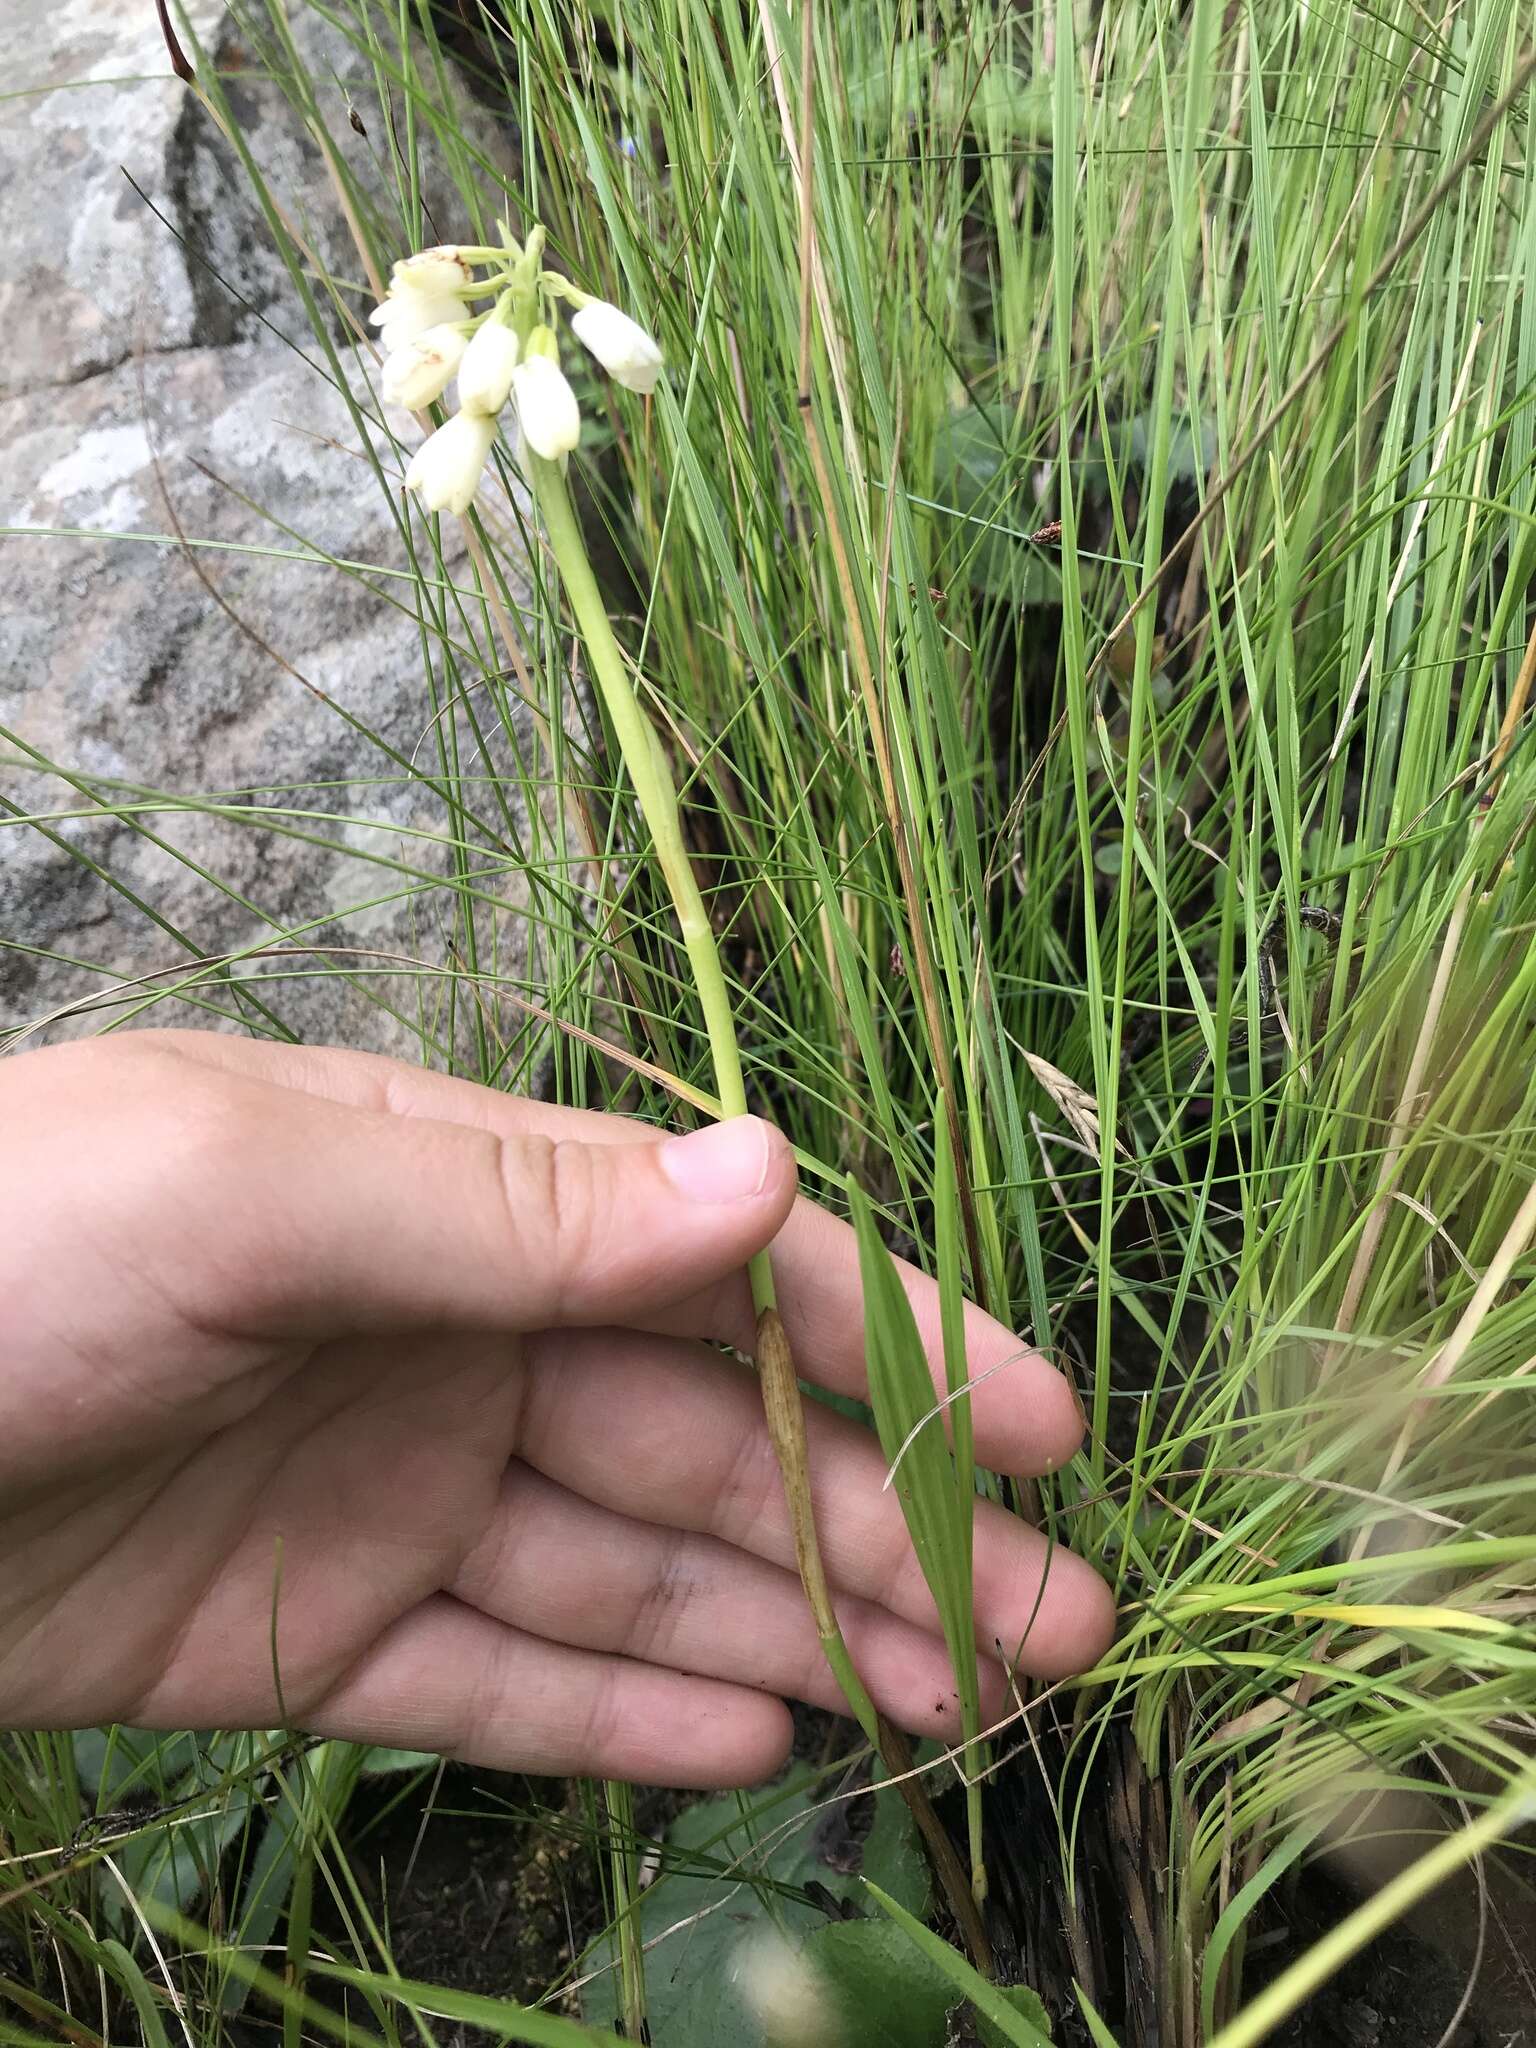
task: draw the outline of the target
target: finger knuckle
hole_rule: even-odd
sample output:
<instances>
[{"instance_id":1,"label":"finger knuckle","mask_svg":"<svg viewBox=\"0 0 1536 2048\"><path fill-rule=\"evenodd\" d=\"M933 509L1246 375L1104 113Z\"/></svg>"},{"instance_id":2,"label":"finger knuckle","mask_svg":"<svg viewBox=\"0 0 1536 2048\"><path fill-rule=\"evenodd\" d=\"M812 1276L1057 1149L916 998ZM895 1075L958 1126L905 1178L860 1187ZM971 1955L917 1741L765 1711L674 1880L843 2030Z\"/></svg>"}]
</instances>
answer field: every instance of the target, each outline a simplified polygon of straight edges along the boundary
<instances>
[{"instance_id":1,"label":"finger knuckle","mask_svg":"<svg viewBox=\"0 0 1536 2048\"><path fill-rule=\"evenodd\" d=\"M572 1750L565 1768L578 1769L589 1775L606 1774L618 1755L623 1722L621 1680L617 1671L610 1666L593 1672L584 1707L574 1720Z\"/></svg>"},{"instance_id":2,"label":"finger knuckle","mask_svg":"<svg viewBox=\"0 0 1536 2048\"><path fill-rule=\"evenodd\" d=\"M534 1296L543 1305L538 1320L561 1322L575 1276L590 1280L594 1235L591 1173L587 1148L574 1141L527 1137L497 1141L502 1200L510 1233Z\"/></svg>"},{"instance_id":3,"label":"finger knuckle","mask_svg":"<svg viewBox=\"0 0 1536 2048\"><path fill-rule=\"evenodd\" d=\"M494 1644L466 1671L463 1691L458 1702L449 1741L444 1745L444 1754L454 1759L473 1762L500 1756L503 1746L499 1743L510 1682L509 1659L504 1645Z\"/></svg>"},{"instance_id":4,"label":"finger knuckle","mask_svg":"<svg viewBox=\"0 0 1536 2048\"><path fill-rule=\"evenodd\" d=\"M755 1426L742 1426L733 1444L723 1446L724 1468L715 1493L715 1524L728 1540L745 1540L756 1530L782 1525L787 1528L787 1513L784 1506L782 1477L765 1434Z\"/></svg>"},{"instance_id":5,"label":"finger knuckle","mask_svg":"<svg viewBox=\"0 0 1536 2048\"><path fill-rule=\"evenodd\" d=\"M676 1531L660 1543L652 1570L636 1604L631 1631L632 1653L652 1662L667 1662L678 1633L682 1610L697 1590L686 1561L691 1545L686 1532Z\"/></svg>"}]
</instances>

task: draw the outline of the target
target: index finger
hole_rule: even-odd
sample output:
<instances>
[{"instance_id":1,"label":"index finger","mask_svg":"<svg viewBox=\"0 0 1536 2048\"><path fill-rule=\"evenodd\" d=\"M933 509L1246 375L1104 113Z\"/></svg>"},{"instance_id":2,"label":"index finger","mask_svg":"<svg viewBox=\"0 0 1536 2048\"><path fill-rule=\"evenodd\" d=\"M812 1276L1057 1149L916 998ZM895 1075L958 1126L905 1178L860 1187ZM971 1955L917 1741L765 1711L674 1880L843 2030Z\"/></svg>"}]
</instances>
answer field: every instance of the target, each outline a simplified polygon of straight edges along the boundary
<instances>
[{"instance_id":1,"label":"index finger","mask_svg":"<svg viewBox=\"0 0 1536 2048\"><path fill-rule=\"evenodd\" d=\"M524 1098L371 1054L324 1048L273 1045L200 1032L158 1033L186 1056L357 1107L465 1125L501 1136L621 1144L652 1142L656 1127L608 1114ZM1084 1427L1082 1408L1068 1380L1050 1362L973 1304L966 1303L964 1333L977 1458L991 1469L1019 1475L1047 1473L1065 1464L1080 1446ZM861 1397L866 1393L863 1297L856 1244L851 1227L802 1197L771 1248L784 1321L799 1376L840 1394ZM744 1272L683 1299L648 1327L752 1351L756 1325ZM935 1283L903 1260L897 1263L939 1395L946 1390L938 1293Z\"/></svg>"}]
</instances>

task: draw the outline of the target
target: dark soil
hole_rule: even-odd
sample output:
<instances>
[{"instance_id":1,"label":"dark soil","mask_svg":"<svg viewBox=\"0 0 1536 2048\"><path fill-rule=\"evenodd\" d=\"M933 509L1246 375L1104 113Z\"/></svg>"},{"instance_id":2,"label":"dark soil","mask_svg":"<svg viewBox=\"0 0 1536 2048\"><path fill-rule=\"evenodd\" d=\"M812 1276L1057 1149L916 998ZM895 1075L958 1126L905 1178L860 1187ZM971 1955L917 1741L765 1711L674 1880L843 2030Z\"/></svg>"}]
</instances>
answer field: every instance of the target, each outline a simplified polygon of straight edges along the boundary
<instances>
[{"instance_id":1,"label":"dark soil","mask_svg":"<svg viewBox=\"0 0 1536 2048\"><path fill-rule=\"evenodd\" d=\"M1490 1905L1482 1961L1472 1981L1478 1943L1478 1892L1471 1877L1460 1878L1351 1961L1275 2040L1276 2048L1536 2048L1536 1914L1512 1871L1487 1870ZM1276 1949L1253 1957L1248 1980L1252 1990L1281 1963L1288 1961L1344 1916L1358 1900L1315 1867L1299 1887Z\"/></svg>"},{"instance_id":2,"label":"dark soil","mask_svg":"<svg viewBox=\"0 0 1536 2048\"><path fill-rule=\"evenodd\" d=\"M342 1842L370 1909L387 1932L394 1968L407 1977L530 2004L540 2001L572 1966L586 1943L603 1923L598 1862L576 1788L481 1770L449 1768L437 1784L429 1805L418 1796L401 1801L386 1779L361 1787L348 1812ZM346 1932L333 1907L322 1908L316 1893L316 1935L348 1953ZM438 2036L445 2045L454 2039L451 2030Z\"/></svg>"}]
</instances>

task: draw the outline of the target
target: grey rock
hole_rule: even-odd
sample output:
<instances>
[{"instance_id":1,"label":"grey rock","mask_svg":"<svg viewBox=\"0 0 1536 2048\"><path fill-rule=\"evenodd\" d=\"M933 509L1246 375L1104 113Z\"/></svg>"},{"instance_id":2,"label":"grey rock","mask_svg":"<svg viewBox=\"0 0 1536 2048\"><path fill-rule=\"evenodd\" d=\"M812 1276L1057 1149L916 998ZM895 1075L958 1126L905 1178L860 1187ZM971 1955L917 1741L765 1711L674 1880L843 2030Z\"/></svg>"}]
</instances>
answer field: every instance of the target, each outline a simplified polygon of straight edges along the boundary
<instances>
[{"instance_id":1,"label":"grey rock","mask_svg":"<svg viewBox=\"0 0 1536 2048\"><path fill-rule=\"evenodd\" d=\"M186 115L186 89L170 74L153 7L130 0L14 0L0 12L0 71L14 90L0 105L0 200L4 203L6 261L0 280L0 332L7 338L0 369L0 395L43 389L109 368L129 355L138 337L153 348L186 347L193 336L193 295L185 255L132 190L130 175L163 208L177 171L173 139ZM225 17L222 6L194 0L188 14L199 40L215 36Z\"/></svg>"},{"instance_id":2,"label":"grey rock","mask_svg":"<svg viewBox=\"0 0 1536 2048\"><path fill-rule=\"evenodd\" d=\"M13 82L61 87L0 105L0 202L9 226L0 329L8 338L0 412L0 557L7 593L0 643L0 1023L36 1039L100 1029L104 1017L257 1030L443 1058L453 1052L437 974L450 964L455 905L443 887L453 811L436 776L440 741L409 580L398 483L415 425L378 411L350 339L339 350L363 414L344 403L231 151L167 65L147 0L14 0L0 15L0 55ZM241 131L306 238L340 277L360 274L319 149L222 8L193 0L193 32L226 77ZM529 970L525 885L507 844L549 821L491 803L478 781L472 839L503 971ZM315 18L295 12L329 131L368 156L346 120L350 104L372 110L373 79ZM479 777L534 759L529 718L490 688L478 693L479 723L453 712L454 736ZM488 642L459 661L467 682L506 659ZM505 152L493 118L471 107L480 147ZM177 994L144 1007L137 978ZM125 166L164 220L126 182Z\"/></svg>"}]
</instances>

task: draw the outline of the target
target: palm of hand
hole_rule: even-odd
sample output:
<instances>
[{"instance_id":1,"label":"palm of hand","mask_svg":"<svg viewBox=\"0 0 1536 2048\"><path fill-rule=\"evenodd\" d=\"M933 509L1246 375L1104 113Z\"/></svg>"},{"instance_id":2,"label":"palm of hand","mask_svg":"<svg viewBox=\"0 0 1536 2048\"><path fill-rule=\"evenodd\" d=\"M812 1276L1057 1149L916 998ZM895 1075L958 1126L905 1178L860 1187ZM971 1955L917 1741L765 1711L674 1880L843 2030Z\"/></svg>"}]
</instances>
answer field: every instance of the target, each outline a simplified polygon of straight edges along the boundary
<instances>
[{"instance_id":1,"label":"palm of hand","mask_svg":"<svg viewBox=\"0 0 1536 2048\"><path fill-rule=\"evenodd\" d=\"M399 1656L406 1645L385 1646L401 1621L451 1584L493 1520L526 1382L515 1339L430 1337L389 1342L367 1337L296 1350L246 1366L221 1392L100 1473L44 1532L55 1579L65 1588L31 1644L33 1682L63 1690L63 1718L86 1721L121 1719L157 1725L268 1725L283 1719L277 1694L296 1723L313 1726L329 1695L372 1656Z\"/></svg>"},{"instance_id":2,"label":"palm of hand","mask_svg":"<svg viewBox=\"0 0 1536 2048\"><path fill-rule=\"evenodd\" d=\"M61 1286L46 1202L10 1232L26 1276L16 1425L0 1467L0 1721L62 1725L118 1718L158 1725L292 1725L529 1768L711 1784L743 1782L773 1769L788 1739L780 1692L836 1704L794 1574L790 1535L752 1376L699 1339L742 1343L745 1305L733 1267L784 1222L793 1182L729 1217L661 1217L648 1134L389 1068L341 1056L276 1061L272 1050L178 1040L123 1056L201 1111L193 1144L164 1146L165 1104L149 1106L159 1152L131 1130L124 1200L70 1199L73 1261ZM850 1647L878 1701L914 1729L954 1731L955 1695L933 1613L870 1436L820 1409L810 1416L819 1519ZM1026 1631L1024 1665L1051 1672L1092 1657L1106 1635L1106 1601L1094 1575L1061 1555L1037 1604L1044 1546L1035 1534L994 1509L977 1525L980 1640ZM855 1280L841 1226L801 1203L775 1246L801 1315L802 1370L852 1391L859 1381ZM978 1436L1011 1469L1041 1469L1069 1450L1077 1429L1049 1367L1023 1358L1007 1404L976 1396ZM402 1137L420 1176L408 1241L370 1227L392 1202L385 1161L326 1192L328 1145L363 1153ZM527 1196L499 1138L497 1190L477 1181L487 1124L533 1137ZM586 1213L611 1162L619 1177L652 1173L609 1217ZM452 1199L469 1204L483 1247L457 1233L435 1242L431 1219ZM579 1158L548 1179L549 1127L580 1131ZM568 1326L517 1335L521 1307L554 1303ZM979 1317L982 1353L1018 1347ZM552 1212L574 1249L542 1244ZM1001 1672L986 1672L990 1705L1003 1701Z\"/></svg>"}]
</instances>

